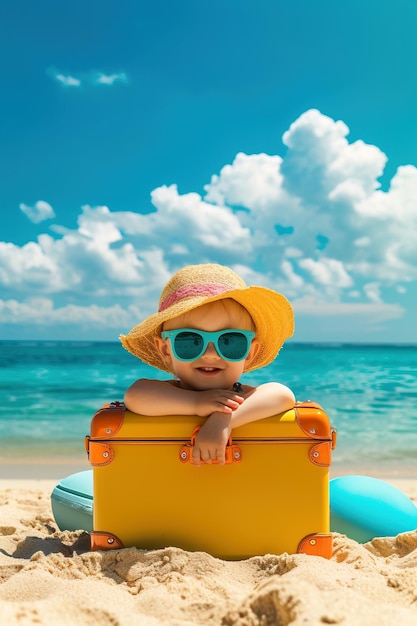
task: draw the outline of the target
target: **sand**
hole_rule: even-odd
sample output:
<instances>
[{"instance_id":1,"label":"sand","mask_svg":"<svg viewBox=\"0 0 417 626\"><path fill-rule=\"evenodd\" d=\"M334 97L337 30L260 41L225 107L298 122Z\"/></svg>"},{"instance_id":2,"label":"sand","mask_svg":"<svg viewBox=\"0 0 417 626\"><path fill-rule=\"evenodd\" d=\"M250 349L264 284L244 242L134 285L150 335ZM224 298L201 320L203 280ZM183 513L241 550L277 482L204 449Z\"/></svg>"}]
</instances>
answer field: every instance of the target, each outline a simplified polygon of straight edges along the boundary
<instances>
[{"instance_id":1,"label":"sand","mask_svg":"<svg viewBox=\"0 0 417 626\"><path fill-rule=\"evenodd\" d=\"M119 551L90 553L88 535L83 532L59 532L51 513L50 494L56 480L0 479L0 626L7 626L146 626L166 625L173 626L250 626L338 624L345 626L412 626L417 625L417 532L405 533L393 538L378 538L363 546L341 535L334 535L334 554L331 560L302 555L268 555L237 562L227 562L203 553L190 553L174 547L147 552L132 548ZM417 499L417 480L397 480L393 483L413 498Z\"/></svg>"}]
</instances>

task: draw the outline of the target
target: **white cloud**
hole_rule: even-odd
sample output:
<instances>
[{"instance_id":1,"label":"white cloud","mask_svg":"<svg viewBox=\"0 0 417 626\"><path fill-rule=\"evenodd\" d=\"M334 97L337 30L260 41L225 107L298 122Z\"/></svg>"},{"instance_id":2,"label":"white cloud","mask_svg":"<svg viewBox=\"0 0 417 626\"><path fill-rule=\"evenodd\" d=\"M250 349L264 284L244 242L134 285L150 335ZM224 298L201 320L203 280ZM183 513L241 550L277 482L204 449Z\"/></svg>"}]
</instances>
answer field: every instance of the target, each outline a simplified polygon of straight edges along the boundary
<instances>
[{"instance_id":1,"label":"white cloud","mask_svg":"<svg viewBox=\"0 0 417 626\"><path fill-rule=\"evenodd\" d=\"M397 304L373 303L353 303L331 302L318 302L316 298L308 296L302 298L293 300L292 304L296 315L305 315L323 318L336 317L359 320L361 324L376 324L393 319L397 319L402 317L404 313L404 308Z\"/></svg>"},{"instance_id":2,"label":"white cloud","mask_svg":"<svg viewBox=\"0 0 417 626\"><path fill-rule=\"evenodd\" d=\"M54 258L43 249L42 243L30 242L21 247L11 243L0 242L0 284L4 287L20 291L27 289L43 289L47 284L50 291L61 291L64 287L56 271L56 264ZM40 239L43 241L49 236L43 235Z\"/></svg>"},{"instance_id":3,"label":"white cloud","mask_svg":"<svg viewBox=\"0 0 417 626\"><path fill-rule=\"evenodd\" d=\"M153 215L152 227L160 232L165 239L170 233L179 236L189 249L202 246L213 251L221 251L238 252L244 254L249 252L251 247L249 229L242 226L237 216L227 207L223 207L203 201L199 195L195 193L179 195L175 184L169 187L163 186L154 190L151 195L152 201L157 210Z\"/></svg>"},{"instance_id":4,"label":"white cloud","mask_svg":"<svg viewBox=\"0 0 417 626\"><path fill-rule=\"evenodd\" d=\"M260 210L265 207L281 201L285 195L282 186L283 178L280 172L280 167L282 160L279 156L270 156L266 154L247 155L239 152L236 156L232 165L225 165L222 169L219 176L213 175L210 184L205 187L207 193L204 200L222 205L226 204L247 207Z\"/></svg>"},{"instance_id":5,"label":"white cloud","mask_svg":"<svg viewBox=\"0 0 417 626\"><path fill-rule=\"evenodd\" d=\"M306 258L299 261L299 267L307 271L318 284L324 287L337 290L353 286L353 280L346 271L344 265L340 261L333 259L325 258L316 261L310 258Z\"/></svg>"},{"instance_id":6,"label":"white cloud","mask_svg":"<svg viewBox=\"0 0 417 626\"><path fill-rule=\"evenodd\" d=\"M230 208L218 206L204 201L198 193L191 193L180 195L175 185L158 187L151 194L152 202L156 210L152 213L144 214L129 212L112 212L106 207L94 207L84 206L78 221L80 227L71 236L80 234L91 239L101 238L103 244L105 240L110 244L122 239L131 243L141 258L145 250L159 249L164 251L164 257L174 263L178 263L178 255L182 255L184 259L208 255L222 257L224 261L232 262L238 257L251 251L251 235L249 229L241 224L238 217ZM71 231L58 229L65 236L69 236Z\"/></svg>"},{"instance_id":7,"label":"white cloud","mask_svg":"<svg viewBox=\"0 0 417 626\"><path fill-rule=\"evenodd\" d=\"M372 282L364 285L364 291L368 298L371 302L380 303L382 302L380 287L380 284L376 282Z\"/></svg>"},{"instance_id":8,"label":"white cloud","mask_svg":"<svg viewBox=\"0 0 417 626\"><path fill-rule=\"evenodd\" d=\"M34 206L29 206L23 203L19 205L20 210L34 223L39 223L45 220L52 219L55 217L55 213L51 205L46 202L41 200L36 202Z\"/></svg>"},{"instance_id":9,"label":"white cloud","mask_svg":"<svg viewBox=\"0 0 417 626\"><path fill-rule=\"evenodd\" d=\"M110 86L114 84L115 82L119 82L126 83L128 79L127 80L127 75L123 72L119 73L115 73L108 75L102 73L98 73L93 80L98 84L108 85Z\"/></svg>"},{"instance_id":10,"label":"white cloud","mask_svg":"<svg viewBox=\"0 0 417 626\"><path fill-rule=\"evenodd\" d=\"M416 212L417 170L412 164L398 169L387 192L380 189L379 181L387 158L378 148L359 141L349 143L347 125L312 110L299 117L282 137L287 151L283 156L262 154L248 155L240 153L206 184L204 197L194 192L180 194L176 185L158 187L150 193L154 211L146 214L130 211L114 212L105 206L83 206L75 229L54 224L53 235L45 233L23 246L0 241L0 287L7 291L7 310L23 318L28 295L46 297L39 309L43 316L56 321L67 311L68 319L79 320L76 307L87 308L94 316L94 306L112 310L117 296L124 311L140 302L140 313L145 314L155 309L160 289L174 271L184 264L214 261L232 266L251 284L261 284L286 293L304 314L314 315L323 306L331 316L364 315L373 320L395 319L403 314L402 306L385 302L386 297L395 303L407 293L404 285L417 280ZM31 207L22 204L20 208L36 223L54 216L52 206L40 201ZM55 306L47 304L52 297Z\"/></svg>"},{"instance_id":11,"label":"white cloud","mask_svg":"<svg viewBox=\"0 0 417 626\"><path fill-rule=\"evenodd\" d=\"M66 87L80 87L81 85L81 80L77 78L70 75L65 75L61 73L55 73L54 78L59 82Z\"/></svg>"},{"instance_id":12,"label":"white cloud","mask_svg":"<svg viewBox=\"0 0 417 626\"><path fill-rule=\"evenodd\" d=\"M142 272L146 264L138 258L131 243L126 243L114 250L110 245L115 237L115 231L112 225L102 224L95 234L85 234L80 231L69 232L58 240L46 234L39 236L36 242L30 242L21 247L8 243L0 243L0 284L20 292L34 291L46 293L72 292L79 294L88 294L102 295L113 291L117 294L132 285L140 285L144 279ZM152 277L152 272L148 272L148 276Z\"/></svg>"},{"instance_id":13,"label":"white cloud","mask_svg":"<svg viewBox=\"0 0 417 626\"><path fill-rule=\"evenodd\" d=\"M388 192L377 191L373 194L369 194L360 201L355 204L355 210L361 217L374 219L376 224L379 221L384 223L388 221L403 226L411 223L414 227L417 223L416 197L417 187L417 168L412 165L399 167L396 173L391 180L390 188Z\"/></svg>"},{"instance_id":14,"label":"white cloud","mask_svg":"<svg viewBox=\"0 0 417 626\"><path fill-rule=\"evenodd\" d=\"M13 300L0 300L0 323L9 324L60 325L94 326L116 328L129 327L139 319L140 311L133 306L124 309L118 304L107 307L92 305L88 306L68 305L61 307L54 307L53 301L47 298L36 297L20 302Z\"/></svg>"},{"instance_id":15,"label":"white cloud","mask_svg":"<svg viewBox=\"0 0 417 626\"><path fill-rule=\"evenodd\" d=\"M400 168L394 177L388 192L381 191L379 183L387 157L376 147L359 141L349 144L347 137L349 130L343 122L335 121L314 109L300 116L282 137L289 150L283 158L263 155L239 155L231 165L225 166L206 188L208 198L227 204L238 204L247 210L240 215L240 222L250 228L254 248L262 258L264 267L279 267L284 255L289 257L289 250L303 250L299 263L294 265L294 272L307 268L305 259L320 261L323 256L327 265L332 258L354 282L356 278L389 282L417 280L417 252L414 235L417 224L417 213L414 200L417 190L417 169L411 165ZM343 289L350 285L348 279L336 284ZM320 251L320 242L326 242L324 251Z\"/></svg>"},{"instance_id":16,"label":"white cloud","mask_svg":"<svg viewBox=\"0 0 417 626\"><path fill-rule=\"evenodd\" d=\"M288 293L290 290L292 294L294 292L298 292L305 286L305 282L302 277L295 272L292 264L288 260L284 260L281 265L281 271L282 275L288 284Z\"/></svg>"},{"instance_id":17,"label":"white cloud","mask_svg":"<svg viewBox=\"0 0 417 626\"><path fill-rule=\"evenodd\" d=\"M113 86L116 83L126 83L129 81L128 76L125 72L122 72L107 74L103 72L84 72L73 74L66 74L52 67L47 69L47 75L58 82L65 87L73 87L78 88L85 84L94 86L101 85Z\"/></svg>"},{"instance_id":18,"label":"white cloud","mask_svg":"<svg viewBox=\"0 0 417 626\"><path fill-rule=\"evenodd\" d=\"M286 183L295 184L302 194L312 186L317 191L327 195L335 194L340 185L349 183L357 195L359 188L364 194L369 193L379 186L377 179L382 175L387 158L376 146L369 145L360 140L350 144L346 138L349 133L348 127L341 121L335 121L316 110L312 109L300 116L283 136L283 143L289 148L288 153L284 160L286 165L284 175L288 179Z\"/></svg>"}]
</instances>

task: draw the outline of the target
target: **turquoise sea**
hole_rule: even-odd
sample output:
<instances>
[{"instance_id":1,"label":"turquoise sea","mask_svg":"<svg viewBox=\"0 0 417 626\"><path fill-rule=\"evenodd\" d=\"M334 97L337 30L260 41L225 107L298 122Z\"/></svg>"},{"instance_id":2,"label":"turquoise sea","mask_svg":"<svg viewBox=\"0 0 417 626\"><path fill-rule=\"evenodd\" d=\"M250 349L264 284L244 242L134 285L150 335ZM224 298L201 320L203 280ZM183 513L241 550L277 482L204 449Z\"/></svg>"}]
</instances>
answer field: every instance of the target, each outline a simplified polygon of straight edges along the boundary
<instances>
[{"instance_id":1,"label":"turquoise sea","mask_svg":"<svg viewBox=\"0 0 417 626\"><path fill-rule=\"evenodd\" d=\"M417 346L326 344L303 344L287 343L273 364L256 372L246 374L242 380L251 385L275 379L291 387L299 400L314 400L320 403L329 415L338 432L338 444L333 457L335 468L379 468L381 473L395 471L401 466L401 475L417 475ZM118 343L1 341L0 346L0 423L1 455L4 460L26 457L85 458L83 440L94 412L103 404L115 400L122 400L125 389L138 377L160 378L161 373L146 366L124 350Z\"/></svg>"}]
</instances>

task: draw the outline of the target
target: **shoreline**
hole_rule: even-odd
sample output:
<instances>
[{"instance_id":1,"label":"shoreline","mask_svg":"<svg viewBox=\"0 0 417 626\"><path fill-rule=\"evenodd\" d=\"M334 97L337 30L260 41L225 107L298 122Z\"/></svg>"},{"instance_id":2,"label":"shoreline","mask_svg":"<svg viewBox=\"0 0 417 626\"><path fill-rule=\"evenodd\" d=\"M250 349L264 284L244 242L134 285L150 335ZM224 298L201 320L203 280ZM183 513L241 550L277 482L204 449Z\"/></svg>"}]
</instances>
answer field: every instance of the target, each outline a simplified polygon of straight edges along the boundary
<instances>
[{"instance_id":1,"label":"shoreline","mask_svg":"<svg viewBox=\"0 0 417 626\"><path fill-rule=\"evenodd\" d=\"M56 480L56 481L74 473L91 469L91 467L87 459L82 460L70 457L46 457L39 458L33 457L21 457L23 458L5 459L0 459L0 482L11 480Z\"/></svg>"}]
</instances>

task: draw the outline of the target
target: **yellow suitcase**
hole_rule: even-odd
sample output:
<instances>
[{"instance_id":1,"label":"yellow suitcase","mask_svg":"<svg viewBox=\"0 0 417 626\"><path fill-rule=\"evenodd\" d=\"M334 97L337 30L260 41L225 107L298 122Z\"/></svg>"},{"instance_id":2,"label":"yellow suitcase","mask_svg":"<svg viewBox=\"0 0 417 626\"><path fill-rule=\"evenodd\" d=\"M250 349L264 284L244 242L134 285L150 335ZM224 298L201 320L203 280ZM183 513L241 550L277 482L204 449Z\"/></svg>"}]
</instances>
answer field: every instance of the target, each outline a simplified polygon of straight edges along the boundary
<instances>
[{"instance_id":1,"label":"yellow suitcase","mask_svg":"<svg viewBox=\"0 0 417 626\"><path fill-rule=\"evenodd\" d=\"M100 409L92 419L90 436L86 437L86 447L93 470L94 495L92 549L117 549L132 546L144 549L153 549L174 546L193 551L203 551L224 559L242 559L257 555L301 552L330 558L332 550L329 522L329 470L336 434L325 412L317 403L297 403L294 409L235 429L227 447L227 464L206 464L197 469L192 463L191 451L196 429L203 419L187 416L146 417L129 412L122 403L112 403Z\"/></svg>"}]
</instances>

